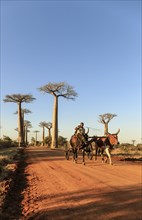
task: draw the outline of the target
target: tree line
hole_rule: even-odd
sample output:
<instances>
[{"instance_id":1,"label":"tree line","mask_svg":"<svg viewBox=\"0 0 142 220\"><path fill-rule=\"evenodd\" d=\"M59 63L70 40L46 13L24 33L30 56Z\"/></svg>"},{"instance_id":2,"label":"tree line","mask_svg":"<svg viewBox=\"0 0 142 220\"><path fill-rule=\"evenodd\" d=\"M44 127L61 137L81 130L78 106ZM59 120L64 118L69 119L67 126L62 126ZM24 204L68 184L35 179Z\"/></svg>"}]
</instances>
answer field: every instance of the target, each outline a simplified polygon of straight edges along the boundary
<instances>
[{"instance_id":1,"label":"tree line","mask_svg":"<svg viewBox=\"0 0 142 220\"><path fill-rule=\"evenodd\" d=\"M45 141L44 129L45 127L48 129L49 133L49 137L51 137L51 133L50 132L52 126L52 129L51 148L57 148L58 146L58 101L59 97L62 97L69 100L75 100L75 99L78 95L74 88L68 84L64 82L61 82L57 83L49 83L37 89L43 93L47 93L53 95L54 99L53 110L53 114L52 123L47 123L44 121L40 123L40 127L42 127L43 128L42 133L42 140L43 146ZM18 116L18 126L17 130L18 134L18 145L19 147L24 146L27 144L27 138L28 128L30 128L32 124L28 121L24 120L24 114L31 113L29 110L25 109L22 108L22 103L29 103L37 99L30 94L13 94L11 95L6 95L4 99L2 100L5 102L12 102L17 104L18 105L18 109L16 113ZM104 135L107 135L108 131L108 125L111 119L116 116L116 114L106 113L102 115L99 115L99 122L104 124ZM34 131L37 135L38 131Z\"/></svg>"}]
</instances>

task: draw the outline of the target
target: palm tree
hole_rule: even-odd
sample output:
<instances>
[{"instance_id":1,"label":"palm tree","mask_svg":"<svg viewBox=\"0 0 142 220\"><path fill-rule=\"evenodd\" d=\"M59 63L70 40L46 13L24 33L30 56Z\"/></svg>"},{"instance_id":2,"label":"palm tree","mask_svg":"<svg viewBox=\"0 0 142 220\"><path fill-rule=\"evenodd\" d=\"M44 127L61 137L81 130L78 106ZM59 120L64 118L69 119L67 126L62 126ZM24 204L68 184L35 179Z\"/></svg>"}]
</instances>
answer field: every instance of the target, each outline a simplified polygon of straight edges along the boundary
<instances>
[{"instance_id":1,"label":"palm tree","mask_svg":"<svg viewBox=\"0 0 142 220\"><path fill-rule=\"evenodd\" d=\"M99 115L99 121L97 121L103 124L104 124L104 135L107 135L108 133L108 125L111 119L117 116L116 114L106 113L105 114Z\"/></svg>"},{"instance_id":2,"label":"palm tree","mask_svg":"<svg viewBox=\"0 0 142 220\"><path fill-rule=\"evenodd\" d=\"M41 92L50 94L54 96L54 103L53 112L53 116L52 127L53 125L52 132L52 141L51 148L57 148L58 146L58 98L61 97L65 98L66 99L70 99L74 100L75 98L78 94L74 91L73 87L69 85L64 82L60 82L58 83L49 83L39 88L39 89Z\"/></svg>"},{"instance_id":3,"label":"palm tree","mask_svg":"<svg viewBox=\"0 0 142 220\"><path fill-rule=\"evenodd\" d=\"M37 133L40 131L36 130L33 132L36 134L35 137L35 145L37 145Z\"/></svg>"},{"instance_id":4,"label":"palm tree","mask_svg":"<svg viewBox=\"0 0 142 220\"><path fill-rule=\"evenodd\" d=\"M43 128L42 137L42 144L44 147L45 141L45 127L47 126L47 122L43 121L44 122L40 122L39 125L39 126Z\"/></svg>"},{"instance_id":5,"label":"palm tree","mask_svg":"<svg viewBox=\"0 0 142 220\"><path fill-rule=\"evenodd\" d=\"M22 116L21 105L23 102L28 103L33 102L31 101L35 100L35 98L33 98L31 94L26 94L28 95L22 94L14 94L10 95L6 95L4 100L3 98L4 103L5 102L13 102L18 104L18 145L19 147L24 145L24 136L23 123Z\"/></svg>"}]
</instances>

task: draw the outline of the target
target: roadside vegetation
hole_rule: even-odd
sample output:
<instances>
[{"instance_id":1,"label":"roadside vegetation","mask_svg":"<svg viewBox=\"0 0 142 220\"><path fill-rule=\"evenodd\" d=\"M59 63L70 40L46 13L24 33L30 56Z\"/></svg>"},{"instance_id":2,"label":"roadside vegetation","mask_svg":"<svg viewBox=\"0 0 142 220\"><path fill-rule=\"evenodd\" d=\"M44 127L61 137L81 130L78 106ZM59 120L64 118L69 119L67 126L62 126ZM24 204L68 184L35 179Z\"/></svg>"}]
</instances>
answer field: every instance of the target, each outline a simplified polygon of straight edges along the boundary
<instances>
[{"instance_id":1,"label":"roadside vegetation","mask_svg":"<svg viewBox=\"0 0 142 220\"><path fill-rule=\"evenodd\" d=\"M132 145L134 144L125 143L123 143L119 145L112 151L112 155L120 156L124 158L124 160L138 160L142 161L142 144Z\"/></svg>"},{"instance_id":2,"label":"roadside vegetation","mask_svg":"<svg viewBox=\"0 0 142 220\"><path fill-rule=\"evenodd\" d=\"M13 166L13 161L18 157L19 153L19 149L17 148L18 144L16 141L11 140L8 136L4 136L3 139L0 139L0 181L6 179L8 175L11 171L12 169L13 171L14 164Z\"/></svg>"},{"instance_id":3,"label":"roadside vegetation","mask_svg":"<svg viewBox=\"0 0 142 220\"><path fill-rule=\"evenodd\" d=\"M13 176L17 167L17 161L19 160L20 156L21 149L17 148L18 144L16 141L11 140L8 136L4 136L3 139L0 139L0 209L1 211L2 202L4 199L12 183Z\"/></svg>"},{"instance_id":4,"label":"roadside vegetation","mask_svg":"<svg viewBox=\"0 0 142 220\"><path fill-rule=\"evenodd\" d=\"M9 174L11 174L16 168L17 161L20 159L20 156L22 149L21 147L18 147L18 142L15 142L17 141L11 139L11 138L7 136L3 136L2 140L1 138L0 141L0 182L9 178ZM58 140L59 146L59 148L61 148L65 146L67 142L67 139L61 136L59 136ZM45 145L48 147L50 147L51 143L51 137L46 137L45 140ZM43 145L42 141L40 141L36 143L36 145L41 146ZM34 141L30 144L29 145L33 146L35 145L35 140L32 140Z\"/></svg>"}]
</instances>

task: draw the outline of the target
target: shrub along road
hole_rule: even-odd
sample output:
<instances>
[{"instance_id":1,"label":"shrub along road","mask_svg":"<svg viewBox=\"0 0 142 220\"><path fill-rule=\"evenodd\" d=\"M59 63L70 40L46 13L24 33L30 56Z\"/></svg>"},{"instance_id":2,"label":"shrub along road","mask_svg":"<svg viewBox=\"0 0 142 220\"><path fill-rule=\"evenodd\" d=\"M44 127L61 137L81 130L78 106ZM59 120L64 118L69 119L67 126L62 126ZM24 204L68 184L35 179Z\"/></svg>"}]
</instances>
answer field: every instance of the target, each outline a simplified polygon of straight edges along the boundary
<instances>
[{"instance_id":1,"label":"shrub along road","mask_svg":"<svg viewBox=\"0 0 142 220\"><path fill-rule=\"evenodd\" d=\"M82 165L81 158L79 155L78 164L74 164L71 157L69 161L65 159L64 152L58 149L54 150L51 150L44 147L30 147L26 149L14 178L14 183L9 192L4 203L1 219L14 220L18 219L23 220L29 219L38 220L36 219L45 220L94 220L92 219L101 220L108 220L112 219L119 220L127 220L142 219L141 202L141 163L121 161L115 158L113 167L108 164L102 164L100 158L96 161L91 161L86 158L86 166Z\"/></svg>"}]
</instances>

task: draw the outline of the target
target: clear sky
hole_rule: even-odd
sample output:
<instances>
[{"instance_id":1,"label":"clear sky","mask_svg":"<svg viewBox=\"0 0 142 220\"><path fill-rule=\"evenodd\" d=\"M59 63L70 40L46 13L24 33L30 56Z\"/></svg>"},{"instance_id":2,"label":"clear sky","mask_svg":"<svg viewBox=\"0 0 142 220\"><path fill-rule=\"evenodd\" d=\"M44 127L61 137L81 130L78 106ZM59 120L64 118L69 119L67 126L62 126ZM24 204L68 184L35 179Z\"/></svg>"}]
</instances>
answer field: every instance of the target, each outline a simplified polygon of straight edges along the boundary
<instances>
[{"instance_id":1,"label":"clear sky","mask_svg":"<svg viewBox=\"0 0 142 220\"><path fill-rule=\"evenodd\" d=\"M33 127L30 131L29 135L29 139L35 136L34 130L39 130L38 138L41 139L41 129L38 124L43 121L52 122L53 96L49 94L44 95L38 91L38 88L50 82L65 82L74 87L74 90L79 94L75 101L59 98L59 135L69 139L74 132L74 127L83 121L86 127L90 127L90 135L103 135L103 125L97 121L100 114L110 113L118 115L109 122L109 132L114 133L120 128L119 139L121 143L127 142L132 143L132 140L136 140L136 144L141 142L141 49L141 1L137 0L117 1L113 0L109 1L78 1L72 0L68 1L37 1L9 1L1 1L1 136L6 135L14 139L17 139L17 132L13 129L17 128L17 116L13 113L17 111L17 105L14 103L4 103L3 100L7 94L10 95L19 93L22 94L31 94L37 99L31 103L25 104L23 102L22 108L28 108L33 113L25 115L25 120L30 120Z\"/></svg>"}]
</instances>

